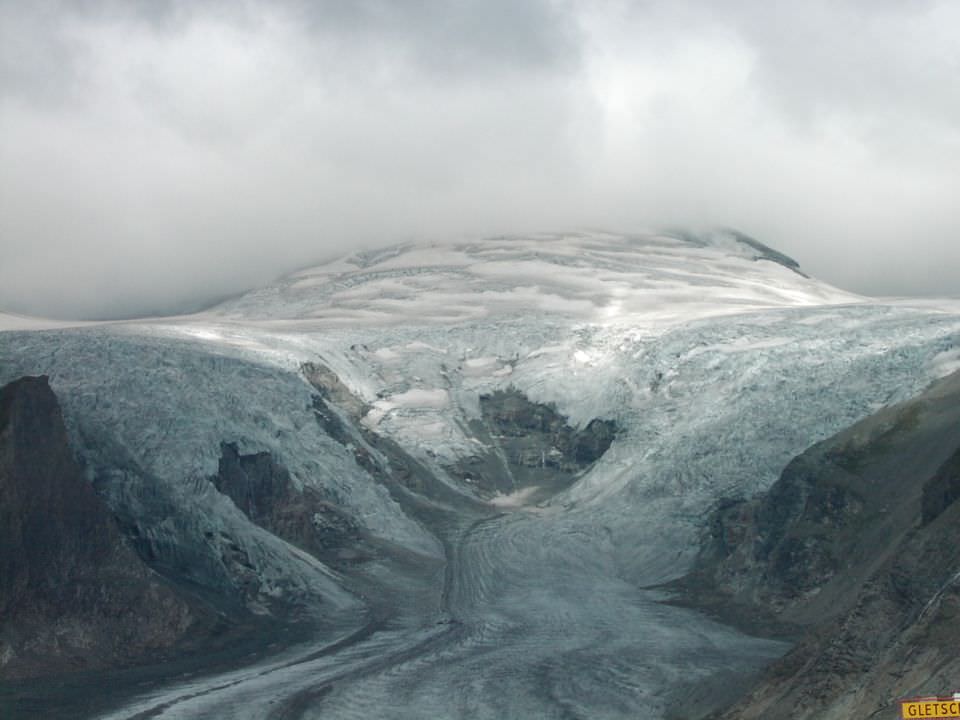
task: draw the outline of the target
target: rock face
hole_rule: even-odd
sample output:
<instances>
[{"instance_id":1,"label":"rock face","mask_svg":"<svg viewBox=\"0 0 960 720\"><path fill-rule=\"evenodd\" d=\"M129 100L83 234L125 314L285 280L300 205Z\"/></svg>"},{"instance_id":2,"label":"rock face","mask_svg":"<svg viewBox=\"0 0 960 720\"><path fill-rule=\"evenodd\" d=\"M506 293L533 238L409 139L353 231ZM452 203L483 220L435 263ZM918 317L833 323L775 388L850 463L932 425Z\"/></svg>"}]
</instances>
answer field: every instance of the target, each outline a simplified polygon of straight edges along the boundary
<instances>
[{"instance_id":1,"label":"rock face","mask_svg":"<svg viewBox=\"0 0 960 720\"><path fill-rule=\"evenodd\" d=\"M200 613L143 564L126 542L107 509L85 478L71 453L58 402L45 377L25 377L0 389L0 615L0 678L11 679L63 671L106 667L136 660L147 654L172 647L201 620Z\"/></svg>"},{"instance_id":2,"label":"rock face","mask_svg":"<svg viewBox=\"0 0 960 720\"><path fill-rule=\"evenodd\" d=\"M960 497L960 451L953 454L938 470L935 476L924 485L922 498L922 523L926 525L935 520Z\"/></svg>"},{"instance_id":3,"label":"rock face","mask_svg":"<svg viewBox=\"0 0 960 720\"><path fill-rule=\"evenodd\" d=\"M514 465L530 467L552 467L570 471L580 470L596 461L609 447L615 435L615 425L610 421L594 419L581 432L570 427L554 407L532 402L515 388L480 396L480 405L484 420L497 434L509 460ZM518 443L518 439L527 439L528 443Z\"/></svg>"},{"instance_id":4,"label":"rock face","mask_svg":"<svg viewBox=\"0 0 960 720\"><path fill-rule=\"evenodd\" d=\"M593 419L582 430L571 427L553 405L534 403L516 388L511 388L480 396L479 401L482 419L471 423L472 434L491 451L467 459L451 469L452 473L483 491L509 493L528 487L536 487L549 494L562 490L573 482L577 475L588 468L606 452L616 435L616 424L610 420Z\"/></svg>"},{"instance_id":5,"label":"rock face","mask_svg":"<svg viewBox=\"0 0 960 720\"><path fill-rule=\"evenodd\" d=\"M217 475L210 479L218 490L228 496L251 521L280 537L327 561L337 563L357 560L363 557L364 535L356 522L316 490L309 487L298 489L286 468L275 461L268 451L241 456L235 444L223 443Z\"/></svg>"},{"instance_id":6,"label":"rock face","mask_svg":"<svg viewBox=\"0 0 960 720\"><path fill-rule=\"evenodd\" d=\"M805 452L789 464L778 481L764 497L723 502L713 515L696 569L683 583L707 604L738 608L741 619L751 612L806 630L797 647L773 665L756 688L721 717L726 718L866 718L879 711L894 713L897 698L955 692L960 666L957 644L960 640L960 462L960 373L940 381L914 400L884 410Z\"/></svg>"}]
</instances>

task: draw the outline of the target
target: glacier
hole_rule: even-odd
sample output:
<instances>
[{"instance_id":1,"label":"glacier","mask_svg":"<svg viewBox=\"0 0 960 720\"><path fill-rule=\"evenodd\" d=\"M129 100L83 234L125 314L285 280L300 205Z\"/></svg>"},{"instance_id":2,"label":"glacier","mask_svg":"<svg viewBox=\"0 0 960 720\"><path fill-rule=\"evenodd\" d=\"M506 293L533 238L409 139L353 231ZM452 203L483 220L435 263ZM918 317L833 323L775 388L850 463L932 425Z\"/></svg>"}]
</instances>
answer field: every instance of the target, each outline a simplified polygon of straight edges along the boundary
<instances>
[{"instance_id":1,"label":"glacier","mask_svg":"<svg viewBox=\"0 0 960 720\"><path fill-rule=\"evenodd\" d=\"M803 275L790 259L732 232L705 235L570 233L494 238L473 243L409 244L349 256L300 272L195 315L104 323L58 323L0 315L0 384L27 374L48 374L89 477L117 515L137 519L151 543L196 572L198 580L232 588L233 570L221 562L223 537L243 548L260 585L250 609L267 614L276 598L301 598L320 620L315 636L235 670L152 689L102 716L112 718L325 718L676 717L719 700L742 678L788 649L785 643L745 635L692 610L667 604L663 584L684 574L693 558L706 516L721 498L752 495L769 487L791 457L884 405L906 399L955 366L960 353L960 302L949 300L876 299L853 295ZM579 429L597 417L617 423L613 444L574 484L546 500L486 494L451 475L450 467L488 447L474 430L482 395L509 388L554 407ZM380 541L425 568L414 577L397 564L373 561L351 578L253 524L207 480L216 470L221 442L235 443L242 453L271 452L302 486L315 487ZM402 448L445 487L445 506L464 509L431 526L355 460L354 448L330 437L315 420L313 387L303 375L308 362L329 369L362 410L352 437L382 437Z\"/></svg>"}]
</instances>

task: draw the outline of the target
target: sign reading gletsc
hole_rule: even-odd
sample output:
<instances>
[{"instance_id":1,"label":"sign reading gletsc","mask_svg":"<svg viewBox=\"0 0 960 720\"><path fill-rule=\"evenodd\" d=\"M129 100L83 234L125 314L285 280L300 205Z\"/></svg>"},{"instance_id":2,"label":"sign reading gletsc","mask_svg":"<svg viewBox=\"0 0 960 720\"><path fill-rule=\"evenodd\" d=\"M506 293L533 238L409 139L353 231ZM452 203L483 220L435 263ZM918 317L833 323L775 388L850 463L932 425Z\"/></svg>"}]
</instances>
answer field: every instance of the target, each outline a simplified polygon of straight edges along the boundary
<instances>
[{"instance_id":1,"label":"sign reading gletsc","mask_svg":"<svg viewBox=\"0 0 960 720\"><path fill-rule=\"evenodd\" d=\"M920 698L901 701L901 718L909 720L925 719L930 720L936 720L950 718L960 718L960 699L953 697L948 698Z\"/></svg>"}]
</instances>

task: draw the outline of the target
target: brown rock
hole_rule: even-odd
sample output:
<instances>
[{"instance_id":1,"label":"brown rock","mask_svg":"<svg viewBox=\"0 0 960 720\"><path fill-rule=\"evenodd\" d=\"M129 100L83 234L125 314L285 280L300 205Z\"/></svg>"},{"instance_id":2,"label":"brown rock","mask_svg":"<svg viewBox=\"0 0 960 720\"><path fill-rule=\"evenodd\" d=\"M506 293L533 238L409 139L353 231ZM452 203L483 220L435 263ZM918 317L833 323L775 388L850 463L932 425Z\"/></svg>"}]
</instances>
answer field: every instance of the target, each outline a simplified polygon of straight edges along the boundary
<instances>
[{"instance_id":1,"label":"brown rock","mask_svg":"<svg viewBox=\"0 0 960 720\"><path fill-rule=\"evenodd\" d=\"M196 619L193 609L139 559L118 530L112 516L82 472L69 447L59 405L46 377L25 377L0 389L0 678L21 678L70 670L108 667L130 662L150 652L173 646Z\"/></svg>"}]
</instances>

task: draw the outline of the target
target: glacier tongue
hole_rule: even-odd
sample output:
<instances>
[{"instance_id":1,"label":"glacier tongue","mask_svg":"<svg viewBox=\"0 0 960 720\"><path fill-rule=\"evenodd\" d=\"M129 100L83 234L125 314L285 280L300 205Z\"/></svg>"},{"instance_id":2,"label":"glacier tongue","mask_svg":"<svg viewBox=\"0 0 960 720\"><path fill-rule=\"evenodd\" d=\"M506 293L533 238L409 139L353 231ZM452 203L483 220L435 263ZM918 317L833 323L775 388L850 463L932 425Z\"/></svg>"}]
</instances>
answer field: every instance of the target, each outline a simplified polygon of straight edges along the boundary
<instances>
[{"instance_id":1,"label":"glacier tongue","mask_svg":"<svg viewBox=\"0 0 960 720\"><path fill-rule=\"evenodd\" d=\"M878 407L911 396L955 359L960 324L956 306L868 301L809 279L759 248L736 240L696 242L672 236L626 237L592 233L433 246L410 245L359 255L301 272L199 315L151 321L0 334L0 383L28 373L48 373L83 459L116 512L146 518L149 532L178 538L207 576L229 586L230 569L217 566L207 533L224 533L243 546L262 581L263 594L318 596L332 613L371 603L337 573L252 524L206 480L215 471L221 442L236 443L242 453L270 451L298 482L321 490L378 538L425 560L447 557L432 602L396 601L400 611L356 640L233 674L157 692L110 717L155 710L159 717L521 717L663 717L684 690L696 685L715 691L784 650L784 645L746 637L688 610L665 605L653 586L679 576L689 566L705 514L723 496L752 494L769 486L790 458ZM619 431L608 451L570 488L536 505L476 502L459 518L433 524L357 463L356 448L328 436L316 419L313 388L300 371L305 362L330 370L358 413L353 437L393 442L465 499L476 491L447 472L489 443L476 433L480 396L513 387L535 403L551 404L577 429L597 418L614 421ZM391 575L390 591L402 595L404 582Z\"/></svg>"}]
</instances>

